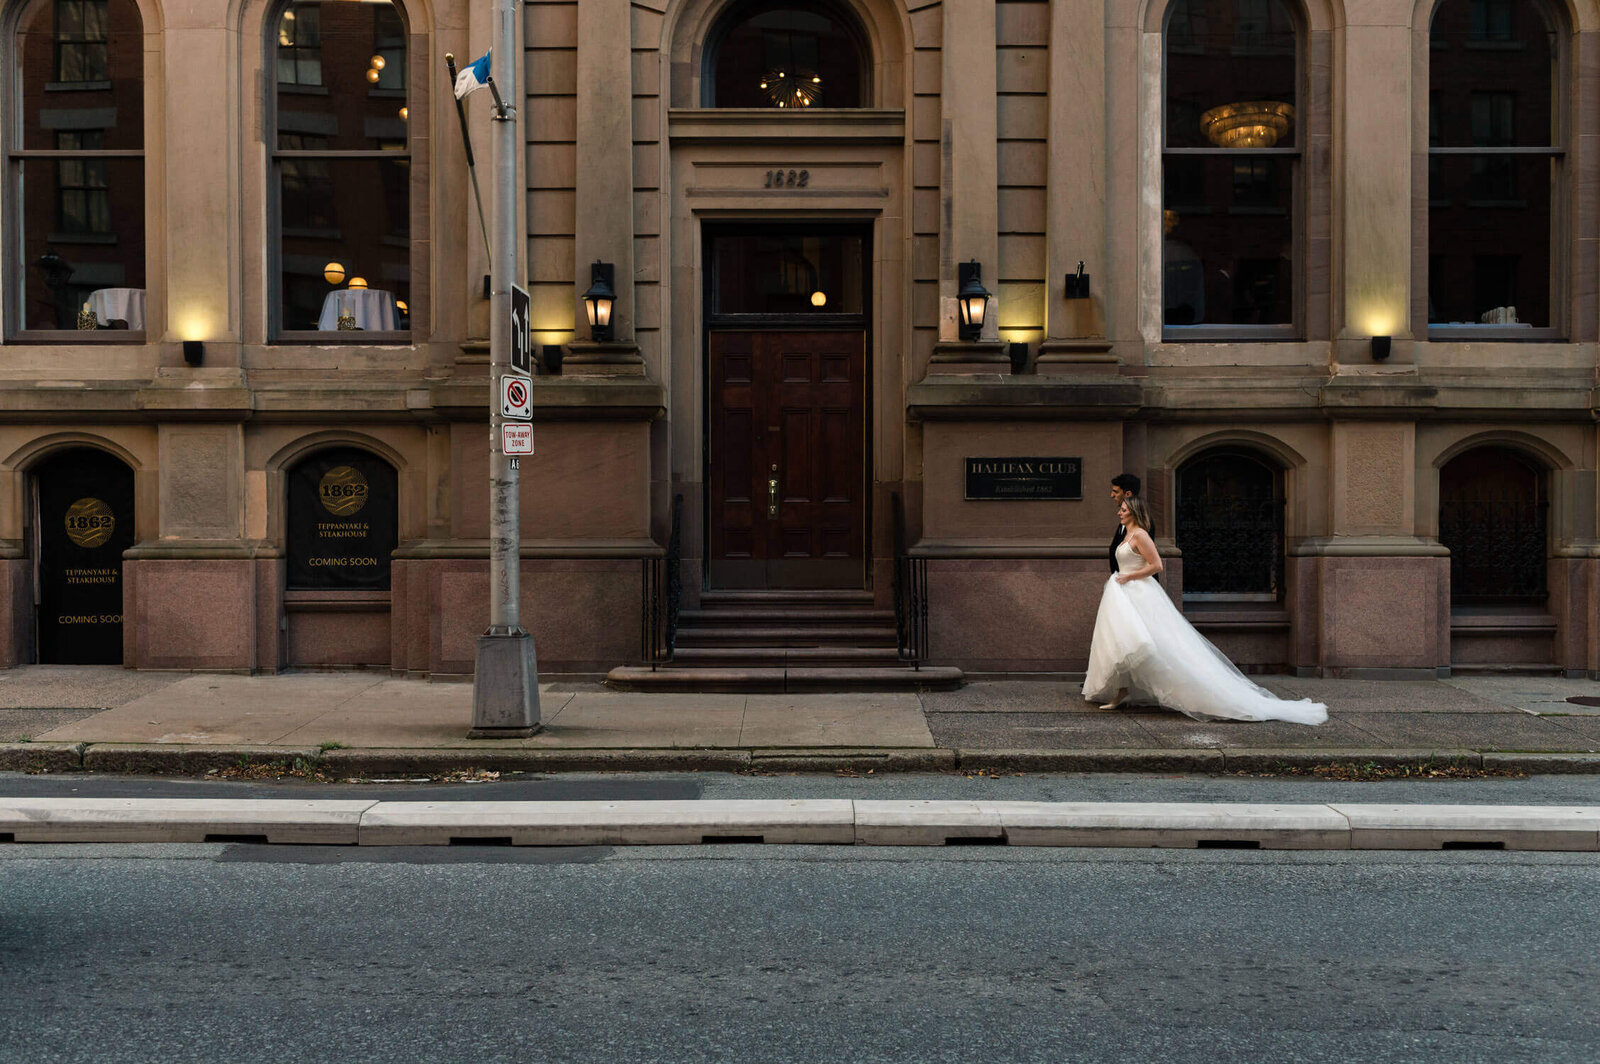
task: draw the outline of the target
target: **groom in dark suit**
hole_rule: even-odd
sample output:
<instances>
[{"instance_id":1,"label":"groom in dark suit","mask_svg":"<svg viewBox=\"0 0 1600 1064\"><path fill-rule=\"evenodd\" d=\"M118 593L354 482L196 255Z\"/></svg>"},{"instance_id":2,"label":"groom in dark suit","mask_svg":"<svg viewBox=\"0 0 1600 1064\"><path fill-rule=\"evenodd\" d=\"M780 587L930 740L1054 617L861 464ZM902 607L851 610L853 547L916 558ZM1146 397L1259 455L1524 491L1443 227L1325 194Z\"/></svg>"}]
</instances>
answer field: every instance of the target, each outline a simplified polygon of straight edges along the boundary
<instances>
[{"instance_id":1,"label":"groom in dark suit","mask_svg":"<svg viewBox=\"0 0 1600 1064\"><path fill-rule=\"evenodd\" d=\"M1141 485L1140 477L1129 473L1121 473L1111 480L1111 498L1118 508L1123 500L1138 495ZM1125 538L1126 530L1119 521L1109 548L1110 568L1113 573L1117 572L1116 550Z\"/></svg>"}]
</instances>

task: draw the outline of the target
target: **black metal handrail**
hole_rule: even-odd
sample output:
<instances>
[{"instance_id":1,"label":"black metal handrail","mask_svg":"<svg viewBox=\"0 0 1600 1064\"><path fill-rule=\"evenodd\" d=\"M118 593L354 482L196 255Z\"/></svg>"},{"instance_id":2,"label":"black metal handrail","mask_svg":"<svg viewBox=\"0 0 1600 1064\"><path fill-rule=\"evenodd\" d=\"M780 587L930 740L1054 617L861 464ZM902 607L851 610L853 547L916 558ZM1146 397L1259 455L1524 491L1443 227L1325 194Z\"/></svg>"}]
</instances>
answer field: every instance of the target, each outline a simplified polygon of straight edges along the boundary
<instances>
[{"instance_id":1,"label":"black metal handrail","mask_svg":"<svg viewBox=\"0 0 1600 1064\"><path fill-rule=\"evenodd\" d=\"M899 659L919 668L928 655L928 615L927 566L926 559L911 557L908 552L904 508L900 493L891 493L894 545L893 593Z\"/></svg>"},{"instance_id":2,"label":"black metal handrail","mask_svg":"<svg viewBox=\"0 0 1600 1064\"><path fill-rule=\"evenodd\" d=\"M643 559L643 589L641 619L641 646L643 659L653 667L672 661L675 651L675 642L681 603L681 527L683 496L679 494L673 497L669 538L664 556Z\"/></svg>"}]
</instances>

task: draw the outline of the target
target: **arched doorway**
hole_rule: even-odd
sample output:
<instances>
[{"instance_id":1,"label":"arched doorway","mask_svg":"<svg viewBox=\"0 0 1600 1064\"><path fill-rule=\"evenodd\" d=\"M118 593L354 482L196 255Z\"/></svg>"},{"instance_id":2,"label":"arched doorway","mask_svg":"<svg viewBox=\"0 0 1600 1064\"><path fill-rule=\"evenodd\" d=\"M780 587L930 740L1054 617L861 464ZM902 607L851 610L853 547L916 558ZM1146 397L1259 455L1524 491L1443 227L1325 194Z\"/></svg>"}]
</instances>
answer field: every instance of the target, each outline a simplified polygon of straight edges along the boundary
<instances>
[{"instance_id":1,"label":"arched doorway","mask_svg":"<svg viewBox=\"0 0 1600 1064\"><path fill-rule=\"evenodd\" d=\"M1477 447L1454 458L1440 469L1439 540L1450 551L1451 607L1543 605L1547 598L1548 508L1544 471L1530 458L1508 447Z\"/></svg>"},{"instance_id":2,"label":"arched doorway","mask_svg":"<svg viewBox=\"0 0 1600 1064\"><path fill-rule=\"evenodd\" d=\"M33 469L34 517L33 540L36 560L38 662L50 664L121 664L123 660L123 554L135 540L134 473L125 463L108 453L90 448L74 448L51 455Z\"/></svg>"}]
</instances>

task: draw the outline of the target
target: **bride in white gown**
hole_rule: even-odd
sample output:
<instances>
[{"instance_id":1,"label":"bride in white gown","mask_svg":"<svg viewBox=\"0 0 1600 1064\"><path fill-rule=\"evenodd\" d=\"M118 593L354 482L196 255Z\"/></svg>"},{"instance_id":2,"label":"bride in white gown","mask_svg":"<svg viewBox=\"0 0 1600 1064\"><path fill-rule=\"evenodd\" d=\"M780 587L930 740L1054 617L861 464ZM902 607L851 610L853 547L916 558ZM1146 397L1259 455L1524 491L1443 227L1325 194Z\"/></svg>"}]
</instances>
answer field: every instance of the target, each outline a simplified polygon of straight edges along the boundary
<instances>
[{"instance_id":1,"label":"bride in white gown","mask_svg":"<svg viewBox=\"0 0 1600 1064\"><path fill-rule=\"evenodd\" d=\"M1164 568L1148 530L1149 514L1141 499L1131 496L1119 507L1118 516L1128 533L1115 552L1118 570L1106 583L1095 624L1083 696L1111 708L1130 703L1156 703L1196 719L1277 720L1316 725L1327 721L1327 706L1307 700L1285 701L1249 680L1227 657L1192 627L1153 576Z\"/></svg>"}]
</instances>

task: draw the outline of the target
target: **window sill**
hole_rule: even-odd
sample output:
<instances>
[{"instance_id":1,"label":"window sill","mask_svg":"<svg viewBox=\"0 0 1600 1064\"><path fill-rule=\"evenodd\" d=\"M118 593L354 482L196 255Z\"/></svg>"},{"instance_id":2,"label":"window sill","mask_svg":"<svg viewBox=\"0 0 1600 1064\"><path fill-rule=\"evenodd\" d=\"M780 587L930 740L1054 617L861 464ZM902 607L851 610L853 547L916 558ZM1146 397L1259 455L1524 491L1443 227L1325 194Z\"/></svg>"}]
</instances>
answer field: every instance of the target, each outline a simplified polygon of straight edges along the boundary
<instances>
[{"instance_id":1,"label":"window sill","mask_svg":"<svg viewBox=\"0 0 1600 1064\"><path fill-rule=\"evenodd\" d=\"M391 606L392 596L390 590L333 590L329 589L307 590L286 589L284 593L284 606L287 613L338 613L387 611Z\"/></svg>"},{"instance_id":2,"label":"window sill","mask_svg":"<svg viewBox=\"0 0 1600 1064\"><path fill-rule=\"evenodd\" d=\"M84 346L91 345L144 345L147 341L147 333L142 330L96 329L92 330L24 330L12 335L5 340L6 345Z\"/></svg>"},{"instance_id":3,"label":"window sill","mask_svg":"<svg viewBox=\"0 0 1600 1064\"><path fill-rule=\"evenodd\" d=\"M1429 324L1426 339L1430 342L1471 342L1494 341L1530 342L1565 342L1561 330L1527 325L1483 325L1470 323Z\"/></svg>"},{"instance_id":4,"label":"window sill","mask_svg":"<svg viewBox=\"0 0 1600 1064\"><path fill-rule=\"evenodd\" d=\"M1297 342L1304 339L1297 328L1291 325L1212 325L1203 324L1188 326L1163 326L1162 343L1230 343L1263 341L1274 342Z\"/></svg>"},{"instance_id":5,"label":"window sill","mask_svg":"<svg viewBox=\"0 0 1600 1064\"><path fill-rule=\"evenodd\" d=\"M362 346L411 347L417 342L410 331L367 331L358 330L305 330L283 331L271 340L271 344L314 346Z\"/></svg>"}]
</instances>

